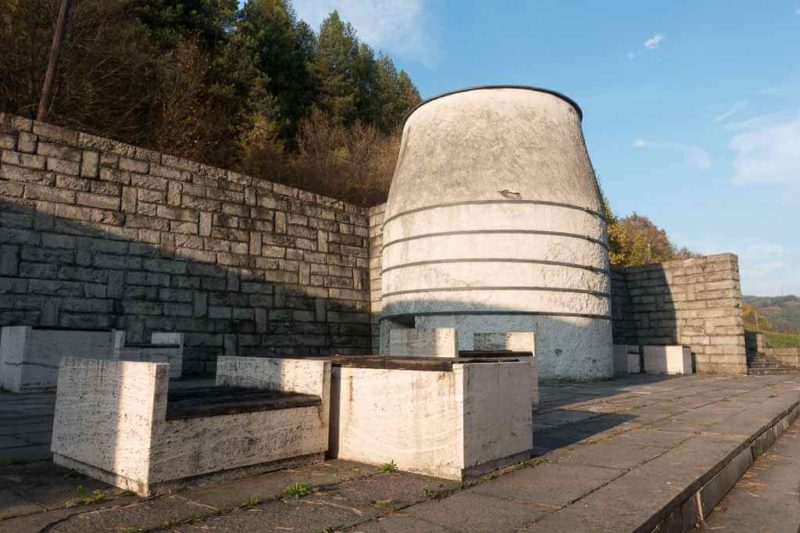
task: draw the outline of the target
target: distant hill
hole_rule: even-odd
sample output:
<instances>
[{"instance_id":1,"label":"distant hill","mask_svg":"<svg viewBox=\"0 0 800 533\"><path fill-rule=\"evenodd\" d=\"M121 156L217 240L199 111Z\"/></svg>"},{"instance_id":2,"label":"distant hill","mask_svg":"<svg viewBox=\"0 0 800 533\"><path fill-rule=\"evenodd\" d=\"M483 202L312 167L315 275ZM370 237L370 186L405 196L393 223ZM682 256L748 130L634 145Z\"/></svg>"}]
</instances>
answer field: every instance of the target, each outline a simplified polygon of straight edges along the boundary
<instances>
[{"instance_id":1,"label":"distant hill","mask_svg":"<svg viewBox=\"0 0 800 533\"><path fill-rule=\"evenodd\" d=\"M772 330L790 332L800 332L800 297L791 295L787 296L773 297L749 296L744 296L743 303L750 306L758 312L759 318L766 317Z\"/></svg>"}]
</instances>

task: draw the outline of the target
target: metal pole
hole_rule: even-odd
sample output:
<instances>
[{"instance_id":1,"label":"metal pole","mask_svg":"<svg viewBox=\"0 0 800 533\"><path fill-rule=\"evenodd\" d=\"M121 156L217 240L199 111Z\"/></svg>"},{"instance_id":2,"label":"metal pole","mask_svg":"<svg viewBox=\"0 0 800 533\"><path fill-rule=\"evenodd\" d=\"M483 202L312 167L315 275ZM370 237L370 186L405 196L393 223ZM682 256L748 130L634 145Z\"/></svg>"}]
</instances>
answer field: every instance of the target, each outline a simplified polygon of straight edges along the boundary
<instances>
[{"instance_id":1,"label":"metal pole","mask_svg":"<svg viewBox=\"0 0 800 533\"><path fill-rule=\"evenodd\" d=\"M47 69L43 86L36 119L43 122L46 119L57 67L59 56L61 51L66 23L70 8L71 0L62 0L59 11L52 43L49 58Z\"/></svg>"}]
</instances>

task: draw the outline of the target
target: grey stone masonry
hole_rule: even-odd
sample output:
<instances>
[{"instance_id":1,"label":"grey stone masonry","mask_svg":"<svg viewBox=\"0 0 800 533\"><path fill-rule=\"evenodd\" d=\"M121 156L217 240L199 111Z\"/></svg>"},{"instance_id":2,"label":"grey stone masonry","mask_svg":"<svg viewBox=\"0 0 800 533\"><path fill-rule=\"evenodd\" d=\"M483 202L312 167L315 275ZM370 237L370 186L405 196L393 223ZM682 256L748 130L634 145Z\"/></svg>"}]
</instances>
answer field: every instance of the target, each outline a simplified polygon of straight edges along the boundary
<instances>
[{"instance_id":1,"label":"grey stone masonry","mask_svg":"<svg viewBox=\"0 0 800 533\"><path fill-rule=\"evenodd\" d=\"M48 326L75 329L114 328L128 331L131 342L143 342L153 330L186 332L186 374L212 374L217 355L227 349L230 355L292 355L330 353L363 353L370 350L370 306L369 211L342 201L149 150L7 114L0 114L0 215L0 325Z\"/></svg>"},{"instance_id":2,"label":"grey stone masonry","mask_svg":"<svg viewBox=\"0 0 800 533\"><path fill-rule=\"evenodd\" d=\"M697 372L735 374L745 374L747 369L738 258L733 254L720 254L684 260L672 261L651 265L612 269L612 299L614 340L615 344L661 345L679 344L689 346L694 356Z\"/></svg>"},{"instance_id":3,"label":"grey stone masonry","mask_svg":"<svg viewBox=\"0 0 800 533\"><path fill-rule=\"evenodd\" d=\"M382 309L381 297L382 293L381 281L383 239L383 224L386 207L386 203L370 208L369 213L369 264L370 308L372 320L372 353L378 353L379 345L380 313Z\"/></svg>"}]
</instances>

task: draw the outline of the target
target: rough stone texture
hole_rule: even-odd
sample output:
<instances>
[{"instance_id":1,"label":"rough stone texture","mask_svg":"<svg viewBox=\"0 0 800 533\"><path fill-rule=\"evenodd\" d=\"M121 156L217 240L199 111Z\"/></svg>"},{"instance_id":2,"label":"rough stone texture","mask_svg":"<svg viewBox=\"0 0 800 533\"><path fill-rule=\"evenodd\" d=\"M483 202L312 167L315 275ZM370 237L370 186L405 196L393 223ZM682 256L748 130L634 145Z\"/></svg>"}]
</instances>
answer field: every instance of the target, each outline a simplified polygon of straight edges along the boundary
<instances>
[{"instance_id":1,"label":"rough stone texture","mask_svg":"<svg viewBox=\"0 0 800 533\"><path fill-rule=\"evenodd\" d=\"M451 479L462 479L529 456L531 448L531 393L533 386L528 361L469 364L454 364L451 372L376 369L349 367L334 368L332 381L331 454L339 458L373 464L395 462L399 469Z\"/></svg>"},{"instance_id":2,"label":"rough stone texture","mask_svg":"<svg viewBox=\"0 0 800 533\"><path fill-rule=\"evenodd\" d=\"M612 376L611 315L606 223L603 216L600 194L582 136L579 110L566 99L545 91L508 87L467 90L432 99L416 109L405 122L401 149L384 214L382 270L382 320L397 321L435 322L431 327L456 327L459 331L459 346L470 346L474 332L511 331L514 323L523 318L534 325L524 329L537 332L539 370L544 379L598 379ZM466 315L476 321L459 320ZM481 323L492 322L490 330Z\"/></svg>"},{"instance_id":3,"label":"rough stone texture","mask_svg":"<svg viewBox=\"0 0 800 533\"><path fill-rule=\"evenodd\" d=\"M312 392L320 397L322 405L171 420L166 419L168 392L167 364L101 361L66 358L61 363L53 433L52 449L56 463L142 495L150 495L210 481L243 476L319 459L328 447L328 415L330 396L330 363L325 361L221 358L223 373L219 380L226 384L249 384L263 388L288 392Z\"/></svg>"},{"instance_id":4,"label":"rough stone texture","mask_svg":"<svg viewBox=\"0 0 800 533\"><path fill-rule=\"evenodd\" d=\"M687 346L652 346L646 345L642 347L643 372L650 374L671 374L684 375L693 373L692 357L690 348Z\"/></svg>"},{"instance_id":5,"label":"rough stone texture","mask_svg":"<svg viewBox=\"0 0 800 533\"><path fill-rule=\"evenodd\" d=\"M126 329L132 342L143 343L152 331L186 331L185 374L213 374L215 357L224 350L226 334L230 336L229 346L237 355L276 354L364 353L371 346L368 277L368 210L304 191L82 133L0 114L0 130L19 141L17 151L4 146L0 160L0 325L58 326L73 329Z\"/></svg>"},{"instance_id":6,"label":"rough stone texture","mask_svg":"<svg viewBox=\"0 0 800 533\"><path fill-rule=\"evenodd\" d=\"M743 374L747 372L742 307L742 298L737 257L733 253L709 256L644 266L612 269L612 280L614 343L640 345L686 345L690 347L695 359L697 372L708 373Z\"/></svg>"},{"instance_id":7,"label":"rough stone texture","mask_svg":"<svg viewBox=\"0 0 800 533\"><path fill-rule=\"evenodd\" d=\"M392 329L388 331L389 341L388 356L419 356L446 357L453 358L458 356L458 352L456 330L452 328L437 328L428 330L427 329Z\"/></svg>"}]
</instances>

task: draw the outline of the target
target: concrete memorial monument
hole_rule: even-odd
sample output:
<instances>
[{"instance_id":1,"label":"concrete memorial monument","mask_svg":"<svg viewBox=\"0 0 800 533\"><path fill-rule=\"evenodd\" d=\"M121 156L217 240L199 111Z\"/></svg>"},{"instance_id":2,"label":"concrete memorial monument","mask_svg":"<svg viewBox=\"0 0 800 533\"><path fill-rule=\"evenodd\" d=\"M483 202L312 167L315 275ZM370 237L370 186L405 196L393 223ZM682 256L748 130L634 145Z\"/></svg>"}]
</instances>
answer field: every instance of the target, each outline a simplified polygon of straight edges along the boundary
<instances>
[{"instance_id":1,"label":"concrete memorial monument","mask_svg":"<svg viewBox=\"0 0 800 533\"><path fill-rule=\"evenodd\" d=\"M422 103L409 115L404 126L400 155L390 190L383 226L381 337L397 324L422 329L457 328L459 349L472 350L475 332L533 331L537 334L539 372L544 379L599 379L613 376L609 265L603 204L581 132L581 112L576 104L558 93L527 87L484 87L445 94ZM381 341L382 354L388 351L388 338Z\"/></svg>"}]
</instances>

